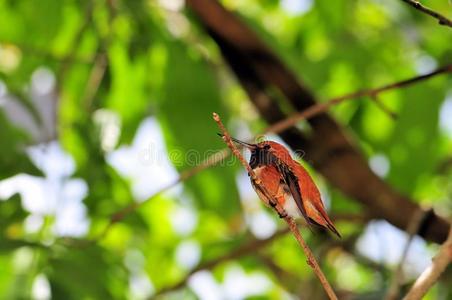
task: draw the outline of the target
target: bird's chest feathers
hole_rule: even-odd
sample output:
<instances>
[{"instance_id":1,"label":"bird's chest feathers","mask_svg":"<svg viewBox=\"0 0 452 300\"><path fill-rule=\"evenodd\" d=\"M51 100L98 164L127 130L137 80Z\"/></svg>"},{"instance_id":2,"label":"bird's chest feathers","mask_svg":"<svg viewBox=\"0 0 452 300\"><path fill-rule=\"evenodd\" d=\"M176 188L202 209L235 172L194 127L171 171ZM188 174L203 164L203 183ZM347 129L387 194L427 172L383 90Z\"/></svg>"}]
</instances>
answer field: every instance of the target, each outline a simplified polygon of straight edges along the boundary
<instances>
[{"instance_id":1,"label":"bird's chest feathers","mask_svg":"<svg viewBox=\"0 0 452 300\"><path fill-rule=\"evenodd\" d=\"M290 192L290 190L286 183L283 181L281 176L274 166L261 166L254 169L255 174L268 191L282 207L283 207L287 214L293 217L301 217L300 211ZM268 200L260 191L256 189L256 191L261 199L268 204Z\"/></svg>"},{"instance_id":2,"label":"bird's chest feathers","mask_svg":"<svg viewBox=\"0 0 452 300\"><path fill-rule=\"evenodd\" d=\"M253 169L257 178L258 178L265 187L273 196L277 196L277 194L280 189L281 181L281 177L279 173L275 167L273 166L261 166Z\"/></svg>"}]
</instances>

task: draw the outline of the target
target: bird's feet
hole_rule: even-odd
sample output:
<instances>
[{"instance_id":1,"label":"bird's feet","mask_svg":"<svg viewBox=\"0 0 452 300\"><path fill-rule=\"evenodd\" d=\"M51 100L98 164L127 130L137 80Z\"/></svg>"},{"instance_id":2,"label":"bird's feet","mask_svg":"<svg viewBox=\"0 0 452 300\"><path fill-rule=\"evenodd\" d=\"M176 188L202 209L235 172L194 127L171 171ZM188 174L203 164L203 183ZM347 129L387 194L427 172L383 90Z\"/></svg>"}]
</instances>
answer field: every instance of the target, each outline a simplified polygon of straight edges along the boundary
<instances>
[{"instance_id":1,"label":"bird's feet","mask_svg":"<svg viewBox=\"0 0 452 300\"><path fill-rule=\"evenodd\" d=\"M281 212L278 212L278 214L281 219L285 219L288 215L285 211Z\"/></svg>"},{"instance_id":2,"label":"bird's feet","mask_svg":"<svg viewBox=\"0 0 452 300\"><path fill-rule=\"evenodd\" d=\"M283 219L287 217L289 215L283 210L282 212L277 209L276 210L277 203L275 201L271 201L270 200L269 205L278 212L279 217Z\"/></svg>"}]
</instances>

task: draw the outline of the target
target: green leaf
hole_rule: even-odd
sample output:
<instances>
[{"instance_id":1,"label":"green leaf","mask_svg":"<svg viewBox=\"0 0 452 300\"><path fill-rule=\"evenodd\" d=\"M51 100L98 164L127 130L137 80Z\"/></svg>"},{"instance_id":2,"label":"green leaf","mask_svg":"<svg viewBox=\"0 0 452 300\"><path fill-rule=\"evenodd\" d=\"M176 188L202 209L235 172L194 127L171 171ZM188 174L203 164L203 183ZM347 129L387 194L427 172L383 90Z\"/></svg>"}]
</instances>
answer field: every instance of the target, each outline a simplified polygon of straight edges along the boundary
<instances>
[{"instance_id":1,"label":"green leaf","mask_svg":"<svg viewBox=\"0 0 452 300\"><path fill-rule=\"evenodd\" d=\"M27 212L23 210L21 203L21 198L19 194L12 195L12 197L5 201L0 201L0 228L4 229L10 224L22 222L28 214Z\"/></svg>"},{"instance_id":2,"label":"green leaf","mask_svg":"<svg viewBox=\"0 0 452 300\"><path fill-rule=\"evenodd\" d=\"M0 166L1 164L0 173L0 180L22 173L38 176L43 176L43 174L31 161L25 151L25 145L29 140L26 134L21 130L11 125L8 119L0 108Z\"/></svg>"},{"instance_id":3,"label":"green leaf","mask_svg":"<svg viewBox=\"0 0 452 300\"><path fill-rule=\"evenodd\" d=\"M400 116L397 120L393 135L388 141L389 155L391 163L391 170L389 176L389 181L406 193L412 193L416 185L418 179L424 174L430 174L435 171L438 154L439 141L438 112L440 105L445 97L445 93L429 83L415 86L404 91L403 93L404 101L400 112Z\"/></svg>"},{"instance_id":4,"label":"green leaf","mask_svg":"<svg viewBox=\"0 0 452 300\"><path fill-rule=\"evenodd\" d=\"M50 283L53 297L57 299L117 299L125 297L127 290L127 272L123 266L119 256L115 256L101 248L96 246L90 246L85 249L62 249L55 256L50 258L46 273Z\"/></svg>"},{"instance_id":5,"label":"green leaf","mask_svg":"<svg viewBox=\"0 0 452 300\"><path fill-rule=\"evenodd\" d=\"M202 58L199 53L181 43L173 42L168 45L168 64L166 68L166 76L164 88L165 96L159 108L158 118L163 128L170 158L178 155L180 159L173 162L180 171L195 167L216 150L225 147L217 135L218 129L216 124L212 119L212 112L218 112L227 126L229 117L221 101L220 88L212 68ZM226 217L239 210L238 194L235 183L234 169L230 166L218 166L205 171L186 182L185 186L200 207L213 210Z\"/></svg>"}]
</instances>

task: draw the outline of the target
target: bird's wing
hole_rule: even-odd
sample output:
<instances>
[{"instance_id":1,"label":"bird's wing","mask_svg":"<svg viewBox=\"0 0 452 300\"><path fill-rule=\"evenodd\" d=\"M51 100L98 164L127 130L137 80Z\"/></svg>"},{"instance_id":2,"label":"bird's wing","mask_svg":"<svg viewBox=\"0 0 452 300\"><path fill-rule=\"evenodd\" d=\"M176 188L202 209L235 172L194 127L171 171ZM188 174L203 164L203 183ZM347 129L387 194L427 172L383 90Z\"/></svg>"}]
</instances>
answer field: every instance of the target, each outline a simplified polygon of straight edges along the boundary
<instances>
[{"instance_id":1,"label":"bird's wing","mask_svg":"<svg viewBox=\"0 0 452 300\"><path fill-rule=\"evenodd\" d=\"M288 187L291 194L303 216L309 224L309 218L306 212L305 208L303 204L302 195L299 184L298 183L298 179L296 175L290 170L289 166L282 162L277 163L276 165L281 175L283 180Z\"/></svg>"}]
</instances>

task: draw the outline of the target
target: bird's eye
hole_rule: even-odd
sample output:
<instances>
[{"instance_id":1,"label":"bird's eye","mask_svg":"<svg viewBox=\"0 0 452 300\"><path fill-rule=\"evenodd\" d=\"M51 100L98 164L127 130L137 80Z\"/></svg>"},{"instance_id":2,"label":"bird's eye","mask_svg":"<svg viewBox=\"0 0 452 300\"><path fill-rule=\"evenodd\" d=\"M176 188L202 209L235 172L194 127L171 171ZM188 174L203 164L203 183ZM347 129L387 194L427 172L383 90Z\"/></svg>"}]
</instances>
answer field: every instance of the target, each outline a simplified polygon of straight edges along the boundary
<instances>
[{"instance_id":1,"label":"bird's eye","mask_svg":"<svg viewBox=\"0 0 452 300\"><path fill-rule=\"evenodd\" d=\"M264 144L264 149L267 150L271 149L270 148L270 145L266 144L265 146Z\"/></svg>"}]
</instances>

